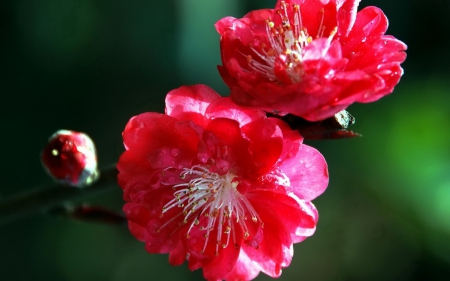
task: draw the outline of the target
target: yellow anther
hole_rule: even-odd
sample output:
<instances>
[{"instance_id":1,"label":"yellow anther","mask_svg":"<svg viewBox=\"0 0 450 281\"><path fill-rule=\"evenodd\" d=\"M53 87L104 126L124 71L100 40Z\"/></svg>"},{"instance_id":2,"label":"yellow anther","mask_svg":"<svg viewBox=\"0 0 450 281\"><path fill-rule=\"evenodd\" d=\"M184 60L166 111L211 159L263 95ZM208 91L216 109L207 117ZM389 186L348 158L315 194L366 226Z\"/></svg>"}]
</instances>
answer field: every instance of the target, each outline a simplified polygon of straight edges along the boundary
<instances>
[{"instance_id":1,"label":"yellow anther","mask_svg":"<svg viewBox=\"0 0 450 281\"><path fill-rule=\"evenodd\" d=\"M337 27L335 27L331 30L330 35L330 36L334 36L337 32Z\"/></svg>"}]
</instances>

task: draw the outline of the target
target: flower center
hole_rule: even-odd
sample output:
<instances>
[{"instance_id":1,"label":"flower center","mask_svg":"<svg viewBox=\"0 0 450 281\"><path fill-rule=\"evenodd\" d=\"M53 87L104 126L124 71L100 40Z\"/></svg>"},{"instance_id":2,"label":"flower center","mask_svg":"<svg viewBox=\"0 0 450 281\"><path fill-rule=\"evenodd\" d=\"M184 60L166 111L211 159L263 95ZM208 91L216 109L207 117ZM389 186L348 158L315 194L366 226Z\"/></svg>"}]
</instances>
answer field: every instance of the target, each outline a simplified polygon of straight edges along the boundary
<instances>
[{"instance_id":1,"label":"flower center","mask_svg":"<svg viewBox=\"0 0 450 281\"><path fill-rule=\"evenodd\" d=\"M247 225L249 215L253 223L259 222L263 225L257 213L249 201L237 190L238 182L234 180L236 176L229 172L222 176L216 173L210 172L208 168L198 165L194 165L191 169L186 168L181 172L180 177L185 183L177 184L173 186L174 194L174 198L165 205L162 210L161 217L165 213L173 208L179 208L183 210L160 227L161 229L178 217L183 216L183 225L190 224L185 237L190 238L190 233L195 227L204 232L205 241L203 247L204 252L210 240L210 235L214 229L217 229L215 240L215 254L218 255L219 247L226 248L229 244L231 238L236 245L236 226L243 232L244 240L250 236L250 231Z\"/></svg>"},{"instance_id":2,"label":"flower center","mask_svg":"<svg viewBox=\"0 0 450 281\"><path fill-rule=\"evenodd\" d=\"M281 63L285 71L292 83L300 82L303 73L303 69L302 65L304 60L305 47L314 40L308 33L307 29L303 26L300 9L300 5L294 4L290 6L282 0L280 8L276 10L276 15L281 18L281 24L277 26L270 19L266 20L266 30L269 46L264 43L258 48L250 46L258 59L254 59L250 54L247 57L248 64L251 69L264 75L271 81L279 81L275 71L275 63ZM320 9L321 17L317 34L315 39L323 37L325 26L323 25L324 17L324 9ZM337 26L331 32L328 39L331 42L337 31ZM292 9L292 14L290 17L288 9ZM281 61L276 58L282 58Z\"/></svg>"}]
</instances>

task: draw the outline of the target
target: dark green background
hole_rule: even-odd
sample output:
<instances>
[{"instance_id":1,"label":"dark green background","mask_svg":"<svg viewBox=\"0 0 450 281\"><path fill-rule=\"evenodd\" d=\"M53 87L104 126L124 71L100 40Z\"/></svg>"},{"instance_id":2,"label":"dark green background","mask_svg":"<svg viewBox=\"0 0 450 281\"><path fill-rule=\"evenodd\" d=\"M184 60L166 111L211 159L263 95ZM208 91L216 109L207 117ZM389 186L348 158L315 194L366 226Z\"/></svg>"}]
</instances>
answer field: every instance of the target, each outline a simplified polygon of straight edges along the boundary
<instances>
[{"instance_id":1,"label":"dark green background","mask_svg":"<svg viewBox=\"0 0 450 281\"><path fill-rule=\"evenodd\" d=\"M58 129L72 129L88 133L96 141L101 168L114 163L122 152L121 132L130 117L145 111L163 111L164 96L170 90L184 84L205 83L224 95L229 93L215 69L220 64L219 39L212 24L228 14L239 18L251 9L275 6L275 1L202 0L156 1L18 0L0 2L0 84L1 148L0 199L51 181L40 166L39 154L49 136ZM330 183L327 191L314 202L321 213L316 235L295 246L293 264L284 271L281 280L448 280L450 273L450 104L449 57L450 2L445 0L363 0L360 6L374 5L383 9L391 22L388 32L408 44L408 60L404 63L405 75L393 94L375 103L351 106L349 110L358 120L353 130L363 134L363 138L307 143L321 150L329 163ZM200 280L202 271L191 272L184 266L173 268L168 264L166 255L150 255L145 252L143 243L136 241L124 227L87 223L41 215L0 226L0 280ZM84 201L120 210L122 204L121 191L118 187L112 191ZM256 280L270 280L262 273Z\"/></svg>"}]
</instances>

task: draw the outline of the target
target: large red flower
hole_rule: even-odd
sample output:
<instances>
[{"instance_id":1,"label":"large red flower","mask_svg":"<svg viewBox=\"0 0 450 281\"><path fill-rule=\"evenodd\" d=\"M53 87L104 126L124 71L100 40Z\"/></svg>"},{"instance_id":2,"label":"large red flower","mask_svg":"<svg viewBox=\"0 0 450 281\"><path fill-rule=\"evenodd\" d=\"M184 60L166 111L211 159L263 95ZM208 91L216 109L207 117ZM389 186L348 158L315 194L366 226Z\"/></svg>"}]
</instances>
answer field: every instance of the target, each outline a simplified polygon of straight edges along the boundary
<instances>
[{"instance_id":1,"label":"large red flower","mask_svg":"<svg viewBox=\"0 0 450 281\"><path fill-rule=\"evenodd\" d=\"M293 244L303 240L314 233L318 217L316 209L310 201L322 193L328 184L327 166L321 154L316 150L302 143L302 137L277 118L267 118L262 111L237 106L228 98L223 98L205 85L189 86L185 86L170 92L166 98L166 114L146 113L133 117L127 125L123 133L126 150L122 155L117 166L119 170L119 183L124 191L124 198L127 202L123 208L129 222L129 229L136 238L146 243L146 250L151 253L169 253L169 262L173 265L181 265L186 259L191 270L203 268L204 277L209 280L251 280L261 271L273 277L280 276L282 268L290 264L293 253Z\"/></svg>"},{"instance_id":2,"label":"large red flower","mask_svg":"<svg viewBox=\"0 0 450 281\"><path fill-rule=\"evenodd\" d=\"M240 19L226 17L217 22L215 26L221 37L221 53L223 66L218 67L222 77L231 90L231 97L236 103L268 111L293 114L311 121L317 121L330 117L355 102L365 103L374 101L392 92L404 72L400 66L406 57L406 45L392 36L384 35L388 26L388 20L381 10L375 7L367 7L357 13L358 0L286 0L277 2L275 9L256 10L249 13Z\"/></svg>"}]
</instances>

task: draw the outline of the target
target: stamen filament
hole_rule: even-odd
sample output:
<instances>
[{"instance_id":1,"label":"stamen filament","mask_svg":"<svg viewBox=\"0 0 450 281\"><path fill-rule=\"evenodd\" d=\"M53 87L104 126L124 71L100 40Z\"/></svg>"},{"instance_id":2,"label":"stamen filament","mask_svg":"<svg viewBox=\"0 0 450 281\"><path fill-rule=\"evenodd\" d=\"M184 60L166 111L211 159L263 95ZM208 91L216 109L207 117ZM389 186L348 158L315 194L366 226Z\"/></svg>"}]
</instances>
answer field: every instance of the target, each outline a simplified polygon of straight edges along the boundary
<instances>
[{"instance_id":1,"label":"stamen filament","mask_svg":"<svg viewBox=\"0 0 450 281\"><path fill-rule=\"evenodd\" d=\"M258 215L249 201L237 190L238 182L234 181L235 177L231 172L221 176L216 173L210 172L208 168L200 165L196 165L189 169L185 168L180 174L180 178L186 182L174 185L173 199L166 203L162 209L161 216L174 208L180 208L183 210L178 212L161 226L157 230L158 232L169 224L181 218L183 218L176 229L169 234L171 235L184 225L190 223L185 237L190 238L189 234L196 226L201 231L205 231L202 251L205 253L208 247L212 231L216 230L214 251L215 255L218 255L220 248L227 248L231 238L236 246L236 233L235 222L239 225L246 239L250 234L246 213L251 216L253 223L262 223Z\"/></svg>"},{"instance_id":2,"label":"stamen filament","mask_svg":"<svg viewBox=\"0 0 450 281\"><path fill-rule=\"evenodd\" d=\"M270 18L266 20L266 32L269 45L267 50L265 46L266 42L256 45L249 45L250 50L255 54L250 55L242 53L243 56L247 57L249 72L253 71L262 74L271 81L278 81L280 80L275 73L275 64L278 58L282 55L281 59L284 64L284 71L293 83L301 82L302 78L304 74L303 63L305 59L305 47L314 40L308 33L302 22L301 5L297 4L290 5L284 1L281 1L279 9L275 11L275 16L280 18L281 23L277 26ZM316 39L323 37L326 29L324 25L325 11L322 7L319 12L320 16ZM336 27L330 34L328 40L332 41L337 29Z\"/></svg>"}]
</instances>

